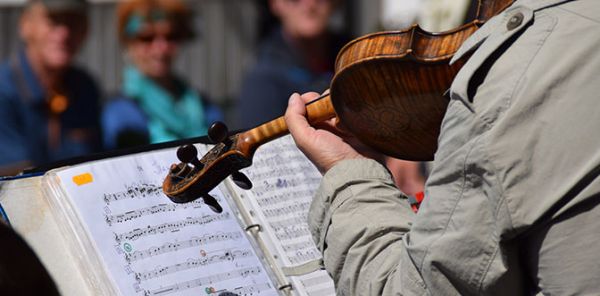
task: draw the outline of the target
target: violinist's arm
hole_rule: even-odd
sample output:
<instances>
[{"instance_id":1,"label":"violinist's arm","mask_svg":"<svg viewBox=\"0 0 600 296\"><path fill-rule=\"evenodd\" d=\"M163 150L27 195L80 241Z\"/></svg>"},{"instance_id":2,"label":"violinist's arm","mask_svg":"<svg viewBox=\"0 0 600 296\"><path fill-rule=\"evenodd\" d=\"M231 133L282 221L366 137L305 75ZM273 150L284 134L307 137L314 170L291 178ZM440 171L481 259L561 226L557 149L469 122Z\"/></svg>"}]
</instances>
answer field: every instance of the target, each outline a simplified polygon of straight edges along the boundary
<instances>
[{"instance_id":1,"label":"violinist's arm","mask_svg":"<svg viewBox=\"0 0 600 296\"><path fill-rule=\"evenodd\" d=\"M304 103L316 97L316 93L301 95L292 95L285 117L288 127L298 146L314 163L324 175L320 188L311 206L309 217L309 222L314 239L324 255L325 267L333 277L336 284L337 293L343 295L384 295L402 291L406 293L423 293L422 289L411 276L419 276L404 248L403 236L409 229L409 223L414 215L411 210L405 196L395 187L394 182L388 171L378 162L369 158L381 158L377 154L356 143L354 139L343 133L331 121L318 128L310 126L305 117Z\"/></svg>"}]
</instances>

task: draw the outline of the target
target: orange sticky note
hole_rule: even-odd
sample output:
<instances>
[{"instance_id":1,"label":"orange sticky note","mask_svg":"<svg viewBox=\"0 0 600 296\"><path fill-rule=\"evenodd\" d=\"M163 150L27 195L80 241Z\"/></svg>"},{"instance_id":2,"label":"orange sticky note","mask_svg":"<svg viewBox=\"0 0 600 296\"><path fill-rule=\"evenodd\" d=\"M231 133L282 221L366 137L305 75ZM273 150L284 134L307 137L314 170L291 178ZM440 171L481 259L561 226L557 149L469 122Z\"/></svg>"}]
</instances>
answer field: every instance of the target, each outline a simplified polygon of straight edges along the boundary
<instances>
[{"instance_id":1,"label":"orange sticky note","mask_svg":"<svg viewBox=\"0 0 600 296\"><path fill-rule=\"evenodd\" d=\"M72 178L74 183L78 185L79 186L93 182L93 176L89 173L85 173L83 174L77 175Z\"/></svg>"}]
</instances>

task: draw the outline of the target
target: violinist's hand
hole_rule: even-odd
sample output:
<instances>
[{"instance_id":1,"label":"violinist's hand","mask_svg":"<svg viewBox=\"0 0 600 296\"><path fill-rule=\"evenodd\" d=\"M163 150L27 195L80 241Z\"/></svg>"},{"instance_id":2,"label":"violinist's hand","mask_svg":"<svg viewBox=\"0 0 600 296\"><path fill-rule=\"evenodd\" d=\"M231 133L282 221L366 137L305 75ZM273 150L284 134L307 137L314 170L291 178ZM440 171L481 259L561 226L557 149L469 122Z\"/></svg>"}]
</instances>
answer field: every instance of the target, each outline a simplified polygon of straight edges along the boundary
<instances>
[{"instance_id":1,"label":"violinist's hand","mask_svg":"<svg viewBox=\"0 0 600 296\"><path fill-rule=\"evenodd\" d=\"M323 174L339 162L346 159L367 158L373 158L381 162L383 156L367 147L361 143L347 132L338 124L335 118L312 127L307 120L305 104L320 96L315 92L302 95L295 93L290 97L289 103L285 115L285 120L290 132L299 148L315 165Z\"/></svg>"}]
</instances>

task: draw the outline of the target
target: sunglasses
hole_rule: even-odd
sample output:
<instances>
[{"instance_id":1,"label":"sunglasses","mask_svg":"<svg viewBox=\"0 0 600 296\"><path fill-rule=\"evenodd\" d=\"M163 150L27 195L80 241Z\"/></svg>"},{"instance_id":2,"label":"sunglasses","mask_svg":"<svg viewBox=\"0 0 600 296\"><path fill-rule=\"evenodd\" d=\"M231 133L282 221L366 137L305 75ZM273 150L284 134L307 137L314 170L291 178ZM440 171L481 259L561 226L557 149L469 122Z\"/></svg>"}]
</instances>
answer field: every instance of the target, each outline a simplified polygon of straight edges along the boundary
<instances>
[{"instance_id":1,"label":"sunglasses","mask_svg":"<svg viewBox=\"0 0 600 296\"><path fill-rule=\"evenodd\" d=\"M184 38L180 34L176 34L172 33L173 34L141 34L134 37L134 40L144 43L151 43L160 38L162 38L166 41L170 43L177 43L181 42Z\"/></svg>"}]
</instances>

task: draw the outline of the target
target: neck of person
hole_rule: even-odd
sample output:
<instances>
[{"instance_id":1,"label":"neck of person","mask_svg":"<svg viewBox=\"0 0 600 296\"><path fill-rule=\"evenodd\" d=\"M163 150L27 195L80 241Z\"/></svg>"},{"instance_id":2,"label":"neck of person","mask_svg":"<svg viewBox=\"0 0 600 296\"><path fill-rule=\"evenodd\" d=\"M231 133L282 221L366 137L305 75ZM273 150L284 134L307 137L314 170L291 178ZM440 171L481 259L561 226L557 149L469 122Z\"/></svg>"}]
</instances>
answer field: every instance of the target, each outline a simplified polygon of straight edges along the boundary
<instances>
[{"instance_id":1,"label":"neck of person","mask_svg":"<svg viewBox=\"0 0 600 296\"><path fill-rule=\"evenodd\" d=\"M295 35L284 30L283 33L285 39L301 56L309 65L319 64L329 59L330 41L328 31L318 35L309 37L304 37Z\"/></svg>"},{"instance_id":2,"label":"neck of person","mask_svg":"<svg viewBox=\"0 0 600 296\"><path fill-rule=\"evenodd\" d=\"M176 98L178 98L181 94L182 90L179 86L175 79L173 74L170 74L163 77L155 77L151 78L155 83L164 89Z\"/></svg>"}]
</instances>

